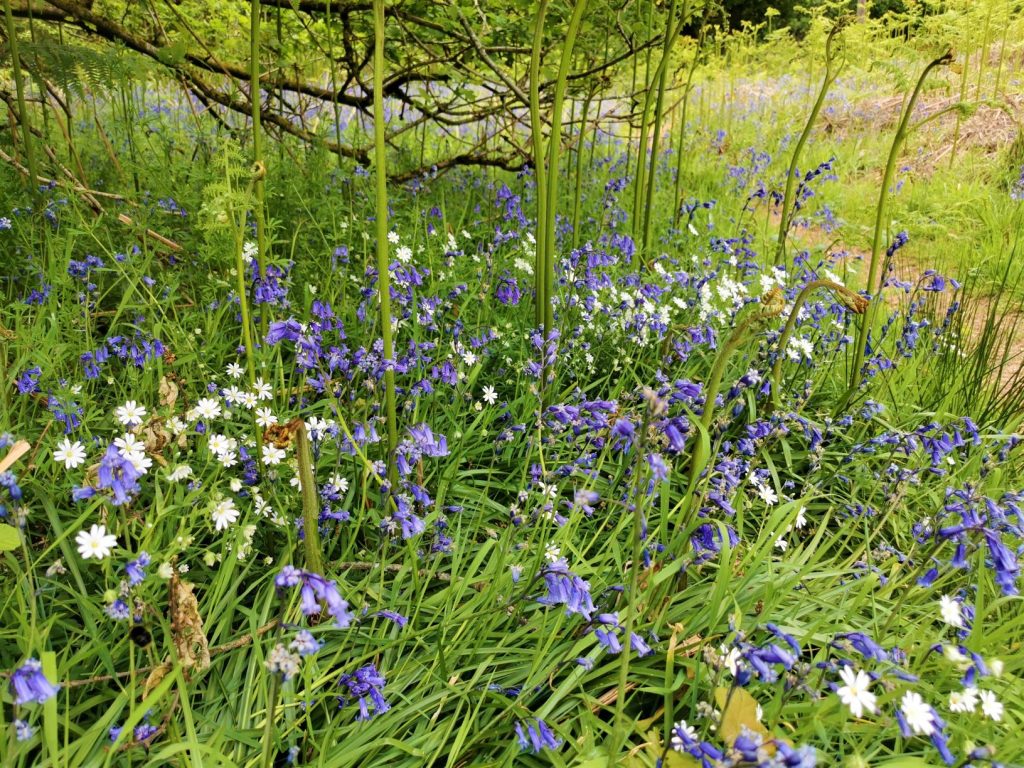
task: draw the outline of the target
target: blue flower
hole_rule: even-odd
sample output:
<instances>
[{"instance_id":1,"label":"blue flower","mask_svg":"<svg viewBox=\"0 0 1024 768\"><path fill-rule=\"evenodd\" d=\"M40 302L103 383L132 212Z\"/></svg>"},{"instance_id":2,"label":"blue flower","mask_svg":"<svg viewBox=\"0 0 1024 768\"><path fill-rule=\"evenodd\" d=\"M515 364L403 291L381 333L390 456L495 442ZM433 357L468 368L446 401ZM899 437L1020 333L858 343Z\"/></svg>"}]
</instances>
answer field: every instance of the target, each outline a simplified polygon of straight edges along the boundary
<instances>
[{"instance_id":1,"label":"blue flower","mask_svg":"<svg viewBox=\"0 0 1024 768\"><path fill-rule=\"evenodd\" d=\"M390 710L390 705L383 695L382 690L386 683L384 676L379 672L373 664L368 664L358 669L352 674L341 674L337 684L347 689L346 693L338 697L340 707L346 706L351 698L355 698L360 711L357 719L365 721Z\"/></svg>"},{"instance_id":2,"label":"blue flower","mask_svg":"<svg viewBox=\"0 0 1024 768\"><path fill-rule=\"evenodd\" d=\"M146 551L142 551L135 560L131 561L125 565L125 570L128 577L129 584L134 586L142 582L145 578L145 568L151 563L151 558Z\"/></svg>"},{"instance_id":3,"label":"blue flower","mask_svg":"<svg viewBox=\"0 0 1024 768\"><path fill-rule=\"evenodd\" d=\"M300 609L304 615L309 616L321 613L320 601L325 604L328 612L335 620L336 625L340 628L348 628L354 616L349 612L349 604L340 595L335 581L326 579L321 575L286 564L275 578L275 584L280 590L300 586Z\"/></svg>"},{"instance_id":4,"label":"blue flower","mask_svg":"<svg viewBox=\"0 0 1024 768\"><path fill-rule=\"evenodd\" d=\"M564 741L557 737L548 725L541 718L536 718L534 723L516 722L515 729L517 739L521 750L529 750L536 754L545 749L558 750Z\"/></svg>"},{"instance_id":5,"label":"blue flower","mask_svg":"<svg viewBox=\"0 0 1024 768\"><path fill-rule=\"evenodd\" d=\"M277 321L270 323L266 338L266 343L272 346L284 340L294 341L298 340L302 332L301 326L299 322L292 317L285 321Z\"/></svg>"},{"instance_id":6,"label":"blue flower","mask_svg":"<svg viewBox=\"0 0 1024 768\"><path fill-rule=\"evenodd\" d=\"M132 462L122 456L115 445L111 444L101 460L97 474L99 488L112 490L113 496L113 502L115 506L125 504L131 500L131 495L138 492L140 488L137 481L141 475Z\"/></svg>"},{"instance_id":7,"label":"blue flower","mask_svg":"<svg viewBox=\"0 0 1024 768\"><path fill-rule=\"evenodd\" d=\"M20 705L32 702L43 703L57 693L60 686L50 683L43 674L41 662L34 658L29 658L24 664L13 672L10 679L10 690L14 698L14 703Z\"/></svg>"}]
</instances>

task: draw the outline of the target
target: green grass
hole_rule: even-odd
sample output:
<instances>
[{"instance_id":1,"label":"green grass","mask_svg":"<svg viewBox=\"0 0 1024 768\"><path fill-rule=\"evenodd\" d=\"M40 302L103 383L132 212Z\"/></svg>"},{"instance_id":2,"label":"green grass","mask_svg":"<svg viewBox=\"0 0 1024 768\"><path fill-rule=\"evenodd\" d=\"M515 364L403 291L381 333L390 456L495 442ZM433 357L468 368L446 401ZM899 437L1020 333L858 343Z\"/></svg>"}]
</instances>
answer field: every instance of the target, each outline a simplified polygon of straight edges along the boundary
<instances>
[{"instance_id":1,"label":"green grass","mask_svg":"<svg viewBox=\"0 0 1024 768\"><path fill-rule=\"evenodd\" d=\"M1020 395L1000 393L997 372L1018 306L1021 205L1008 198L1004 158L965 148L952 165L910 173L892 199L890 233L908 230L911 242L896 255L916 275L931 267L961 280L964 288L894 297L879 312L872 376L844 411L834 413L848 382L858 319L815 293L795 334L813 343L813 358L784 363L779 408L746 373L768 376L786 313L753 327L735 353L720 359L731 329L753 312L717 292L735 282L755 301L778 234L763 203L748 211L752 189L778 190L802 115L780 91L743 116L740 104L711 98L737 72L720 60L688 131L683 200L716 201L674 230L670 153L657 173L649 271L621 240L633 188L608 191L623 174L623 146L602 142L581 184L581 255L556 248L558 351L547 361L535 341L527 225L496 202L502 183L535 215L533 179L499 171L458 170L414 188L388 187L391 262L407 246L421 282L392 267L395 354L412 356L394 372L399 442L422 423L447 441L401 468L402 492L423 529L403 536L401 510L379 487L389 476L376 278L374 178L337 165L324 151L287 142L267 144L266 200L272 264L285 272L276 305L261 304L246 273L256 343L243 355L236 231L253 241L247 148L194 129L178 107L133 127L99 104L108 140L120 149L133 131L137 150L114 165L93 125L82 126L75 145L94 187L125 195L134 227L95 213L63 187L43 193L57 211L57 227L39 214L11 213L12 228L0 233L4 301L0 314L0 431L32 446L12 467L24 498L0 497L18 537L0 560L0 668L10 673L34 657L61 691L43 704L17 704L6 684L0 697L5 759L10 766L262 766L295 750L296 764L321 766L698 765L669 747L677 720L722 749L737 721L789 744L814 746L819 765L926 766L943 762L928 738L902 736L894 716L906 691L916 691L941 714L958 765L975 746L992 746L1005 766L1024 760L1020 597L1000 588L986 539L971 531L961 567L951 567L954 543L934 543L932 533L963 489L1012 551L1020 547ZM265 466L261 451L275 440L250 409L224 401L235 361L269 385L268 407L281 427L294 418L333 420L330 437L313 441L314 476L331 515L320 518L324 577L335 580L353 618L341 629L323 612L305 617L296 590L274 586L284 565L306 566L295 446L282 438L283 462ZM820 181L802 214L816 220L825 203L843 223L836 231L807 238L811 270L836 249L866 250L890 130L814 132L801 171L834 157L837 181ZM125 430L113 413L131 399L148 409L139 437L152 464L128 504L113 505L108 488L76 503L72 489L106 483L93 467ZM762 712L738 714L745 693L719 656L729 647L786 645L770 624L800 644L792 662L741 686ZM932 650L937 643L975 653L994 671L975 681L1005 706L1000 720L948 708L967 667ZM544 602L550 546L590 588L594 620ZM877 712L854 719L831 688L843 663L876 673ZM194 584L209 668L181 662L186 614L171 604L178 580ZM88 377L80 355L137 332L164 347L139 365L112 354L97 378ZM380 672L389 709L363 721L340 678L370 665ZM317 302L329 303L334 318L316 352L292 339L269 345L261 327L291 319L306 325L327 320ZM290 644L302 628L323 644L286 680L266 667L277 644ZM52 408L82 408L70 438L82 441L88 461L70 470L52 457L64 431ZM701 401L675 382L707 383L715 360L723 360L723 403L701 424ZM100 522L117 536L117 549L101 562L80 557L75 535ZM565 743L535 754L517 744L514 727L539 718ZM643 388L662 389L670 417L690 428L680 451ZM849 93L882 99L895 91L881 74L857 72ZM940 620L939 597L953 596L974 614L961 634ZM0 212L29 205L14 170L2 168ZM796 67L778 45L756 52L764 81ZM836 639L855 631L898 653L867 659ZM617 614L621 654L607 652L594 631L602 614ZM238 464L225 467L211 448L211 432L237 440ZM772 156L737 188L728 167L749 165L748 146ZM222 497L235 501L238 520L218 531L210 509ZM145 580L129 586L124 565L144 551L153 556ZM793 264L784 279L788 302L812 276ZM519 305L498 300L505 271L518 278ZM67 270L89 254L103 260L83 280ZM559 214L573 211L574 177L562 182ZM222 406L217 417L187 416L207 396ZM139 234L148 227L182 246L177 253ZM121 596L134 616L116 621L105 609ZM690 464L708 455L709 476L693 483ZM148 720L159 731L143 745L131 731ZM128 635L133 623L145 627L153 641L140 647ZM630 651L627 627L651 647L650 655ZM904 156L912 163L928 134L912 135ZM976 332L970 313L990 314L988 335ZM17 742L13 719L28 721L33 735ZM194 476L176 483L167 475L187 463ZM380 440L351 441L370 423ZM23 300L46 284L49 293L36 304ZM625 448L620 418L636 430ZM596 493L587 514L576 494ZM185 216L156 203L170 196ZM516 236L497 243L495 226Z\"/></svg>"}]
</instances>

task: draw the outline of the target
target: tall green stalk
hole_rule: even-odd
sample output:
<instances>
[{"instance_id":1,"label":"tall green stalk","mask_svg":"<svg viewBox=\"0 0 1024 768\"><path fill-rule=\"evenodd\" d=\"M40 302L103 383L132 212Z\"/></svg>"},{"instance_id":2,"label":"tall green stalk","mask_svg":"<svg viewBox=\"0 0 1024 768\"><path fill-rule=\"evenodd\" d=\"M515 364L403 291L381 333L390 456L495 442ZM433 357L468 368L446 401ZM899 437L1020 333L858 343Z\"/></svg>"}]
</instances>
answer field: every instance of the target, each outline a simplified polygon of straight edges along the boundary
<instances>
[{"instance_id":1,"label":"tall green stalk","mask_svg":"<svg viewBox=\"0 0 1024 768\"><path fill-rule=\"evenodd\" d=\"M587 131L587 120L590 106L594 93L594 89L590 89L584 99L577 137L575 157L575 185L573 203L573 241L572 246L575 251L579 246L581 225L580 214L582 191L582 162L585 136Z\"/></svg>"},{"instance_id":2,"label":"tall green stalk","mask_svg":"<svg viewBox=\"0 0 1024 768\"><path fill-rule=\"evenodd\" d=\"M634 197L630 223L634 240L640 236L639 228L641 220L640 211L646 177L647 137L649 128L648 117L650 110L652 93L657 76L652 79L650 70L651 60L651 47L645 52L644 81L644 96L641 114L639 138L637 152L637 164L636 177L634 185ZM653 35L653 11L655 3L651 2L649 8L647 30L647 40Z\"/></svg>"},{"instance_id":3,"label":"tall green stalk","mask_svg":"<svg viewBox=\"0 0 1024 768\"><path fill-rule=\"evenodd\" d=\"M785 264L786 258L786 244L790 229L796 182L797 170L801 155L829 91L839 74L845 61L845 48L841 43L843 38L836 38L846 23L846 19L840 19L829 32L826 41L825 61L826 61L825 73L820 90L800 136L795 146L788 170L775 258L775 265Z\"/></svg>"},{"instance_id":4,"label":"tall green stalk","mask_svg":"<svg viewBox=\"0 0 1024 768\"><path fill-rule=\"evenodd\" d=\"M795 300L777 345L777 353L770 379L772 406L777 409L781 406L781 373L789 341L795 327L796 320L809 295L815 290L821 288L829 290L844 307L857 314L864 314L869 303L866 299L845 286L830 280L812 280L805 285Z\"/></svg>"},{"instance_id":5,"label":"tall green stalk","mask_svg":"<svg viewBox=\"0 0 1024 768\"><path fill-rule=\"evenodd\" d=\"M673 225L677 224L680 211L684 152L689 98L692 88L694 75L697 68L706 33L707 26L705 17L699 31L693 58L688 69L687 78L682 98L681 113L677 141L676 174L673 197ZM687 7L684 3L684 15Z\"/></svg>"},{"instance_id":6,"label":"tall green stalk","mask_svg":"<svg viewBox=\"0 0 1024 768\"><path fill-rule=\"evenodd\" d=\"M303 513L303 524L305 567L309 570L322 575L323 570L319 523L320 508L318 491L315 478L310 440L304 423L300 419L296 432L296 444Z\"/></svg>"},{"instance_id":7,"label":"tall green stalk","mask_svg":"<svg viewBox=\"0 0 1024 768\"><path fill-rule=\"evenodd\" d=\"M958 110L956 116L955 128L950 153L950 168L953 167L957 153L961 132L961 128L963 117L963 112ZM961 73L960 92L960 102L965 102L966 98L968 74L970 56L969 52L965 52Z\"/></svg>"},{"instance_id":8,"label":"tall green stalk","mask_svg":"<svg viewBox=\"0 0 1024 768\"><path fill-rule=\"evenodd\" d=\"M395 452L398 442L392 325L388 244L388 212L385 133L383 95L384 47L385 16L384 11L384 0L374 0L374 47L373 102L375 147L374 160L376 180L376 245L381 328L385 362L385 404L388 440L388 477L393 489L397 483L397 467L395 461Z\"/></svg>"},{"instance_id":9,"label":"tall green stalk","mask_svg":"<svg viewBox=\"0 0 1024 768\"><path fill-rule=\"evenodd\" d=\"M547 179L545 168L544 144L540 113L539 82L540 58L543 40L544 19L546 14L549 0L540 0L535 18L535 28L531 55L529 80L530 84L529 97L537 214L537 221L535 230L536 250L534 279L535 287L535 324L543 327L545 319L545 306L549 303L546 293L547 286L545 268L546 249L545 244L546 231Z\"/></svg>"},{"instance_id":10,"label":"tall green stalk","mask_svg":"<svg viewBox=\"0 0 1024 768\"><path fill-rule=\"evenodd\" d=\"M933 69L950 63L953 59L953 51L947 51L944 55L932 61L924 68L904 109L891 147L879 193L879 199L877 204L869 272L866 287L871 299L871 305L863 317L855 349L849 389L838 406L843 409L860 386L863 376L862 370L867 344L868 333L875 320L881 288L880 281L881 261L880 257L884 225L888 211L889 192L893 177L896 161L908 132L909 122L926 78Z\"/></svg>"},{"instance_id":11,"label":"tall green stalk","mask_svg":"<svg viewBox=\"0 0 1024 768\"><path fill-rule=\"evenodd\" d=\"M11 7L10 0L4 0L4 6L7 34L10 48L11 64L15 82L18 111L18 120L21 126L29 175L28 183L30 192L34 201L38 203L40 196L39 192L38 173L34 145L25 98L24 77L20 59L17 32Z\"/></svg>"},{"instance_id":12,"label":"tall green stalk","mask_svg":"<svg viewBox=\"0 0 1024 768\"><path fill-rule=\"evenodd\" d=\"M254 201L257 242L257 261L260 278L264 278L266 274L266 260L269 255L266 228L265 191L265 178L266 172L261 125L260 72L260 31L261 11L260 0L251 0L250 15L250 92L253 150ZM260 328L265 333L268 322L267 312L260 312Z\"/></svg>"},{"instance_id":13,"label":"tall green stalk","mask_svg":"<svg viewBox=\"0 0 1024 768\"><path fill-rule=\"evenodd\" d=\"M735 328L716 357L704 388L704 409L700 419L701 431L707 439L696 439L691 456L688 482L682 506L682 524L677 530L686 530L691 522L699 478L711 458L710 434L714 419L716 403L726 366L732 356L752 334L765 327L767 323L782 313L785 304L781 289L775 288L762 296L760 306L751 312Z\"/></svg>"},{"instance_id":14,"label":"tall green stalk","mask_svg":"<svg viewBox=\"0 0 1024 768\"><path fill-rule=\"evenodd\" d=\"M545 248L544 263L545 300L543 325L545 334L549 333L554 327L554 309L553 305L556 255L555 250L556 241L555 234L561 143L562 114L567 80L575 41L589 0L576 0L565 38L555 88L551 120L551 130L548 147L547 201L545 207L546 228L544 244Z\"/></svg>"},{"instance_id":15,"label":"tall green stalk","mask_svg":"<svg viewBox=\"0 0 1024 768\"><path fill-rule=\"evenodd\" d=\"M668 74L668 65L673 44L677 38L683 22L686 18L685 10L678 23L674 25L677 0L670 0L662 55L656 76L658 85L655 103L655 113L649 167L646 177L646 190L641 247L646 251L649 243L651 227L651 216L659 147L663 120L665 91Z\"/></svg>"}]
</instances>

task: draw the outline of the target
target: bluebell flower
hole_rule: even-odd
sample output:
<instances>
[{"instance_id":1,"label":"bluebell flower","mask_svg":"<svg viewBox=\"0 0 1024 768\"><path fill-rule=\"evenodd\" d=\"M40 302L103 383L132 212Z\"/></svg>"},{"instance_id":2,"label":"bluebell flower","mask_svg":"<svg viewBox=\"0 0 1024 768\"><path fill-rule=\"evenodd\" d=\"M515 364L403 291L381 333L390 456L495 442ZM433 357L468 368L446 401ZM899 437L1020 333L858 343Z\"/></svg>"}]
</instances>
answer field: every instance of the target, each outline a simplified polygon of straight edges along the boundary
<instances>
[{"instance_id":1,"label":"bluebell flower","mask_svg":"<svg viewBox=\"0 0 1024 768\"><path fill-rule=\"evenodd\" d=\"M32 702L43 703L56 694L61 686L49 682L43 673L41 664L36 658L29 658L18 668L11 675L9 686L15 704L20 705Z\"/></svg>"},{"instance_id":2,"label":"bluebell flower","mask_svg":"<svg viewBox=\"0 0 1024 768\"><path fill-rule=\"evenodd\" d=\"M337 684L345 689L345 693L338 697L340 707L346 706L350 699L355 699L359 709L358 720L368 720L375 716L385 713L391 708L381 691L387 682L383 676L372 663L359 668L352 674L341 674Z\"/></svg>"},{"instance_id":3,"label":"bluebell flower","mask_svg":"<svg viewBox=\"0 0 1024 768\"><path fill-rule=\"evenodd\" d=\"M128 577L129 584L133 586L137 585L145 579L145 568L150 564L151 559L147 552L142 551L135 560L128 562L125 566L125 570Z\"/></svg>"},{"instance_id":4,"label":"bluebell flower","mask_svg":"<svg viewBox=\"0 0 1024 768\"><path fill-rule=\"evenodd\" d=\"M548 725L541 718L535 718L533 723L518 721L515 726L515 732L521 750L529 750L535 753L540 753L543 749L559 750L564 741L557 737Z\"/></svg>"},{"instance_id":5,"label":"bluebell flower","mask_svg":"<svg viewBox=\"0 0 1024 768\"><path fill-rule=\"evenodd\" d=\"M275 586L281 590L300 586L300 609L305 616L317 615L321 611L320 600L324 603L328 612L335 620L336 625L340 628L348 627L354 617L349 611L349 604L340 595L335 581L326 579L321 575L286 564L275 578Z\"/></svg>"},{"instance_id":6,"label":"bluebell flower","mask_svg":"<svg viewBox=\"0 0 1024 768\"><path fill-rule=\"evenodd\" d=\"M298 340L302 332L301 325L298 321L293 318L283 321L277 321L270 323L268 331L265 339L267 344L272 346L277 344L284 340L293 341Z\"/></svg>"},{"instance_id":7,"label":"bluebell flower","mask_svg":"<svg viewBox=\"0 0 1024 768\"><path fill-rule=\"evenodd\" d=\"M13 724L14 724L16 740L19 741L26 741L31 739L34 734L34 729L26 720L16 719Z\"/></svg>"},{"instance_id":8,"label":"bluebell flower","mask_svg":"<svg viewBox=\"0 0 1024 768\"><path fill-rule=\"evenodd\" d=\"M570 571L564 559L559 559L553 563L547 564L542 572L548 591L546 595L537 598L537 602L546 605L564 605L568 616L574 613L581 615L588 622L596 609L591 596L589 583Z\"/></svg>"}]
</instances>

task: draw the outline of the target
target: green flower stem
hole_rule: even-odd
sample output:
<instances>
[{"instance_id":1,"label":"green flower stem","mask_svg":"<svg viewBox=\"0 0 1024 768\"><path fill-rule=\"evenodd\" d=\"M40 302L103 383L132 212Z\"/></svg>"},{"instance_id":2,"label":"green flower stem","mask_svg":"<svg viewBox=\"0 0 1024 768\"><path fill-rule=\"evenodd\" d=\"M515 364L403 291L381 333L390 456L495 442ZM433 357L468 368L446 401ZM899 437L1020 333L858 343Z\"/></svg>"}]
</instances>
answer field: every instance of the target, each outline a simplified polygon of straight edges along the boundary
<instances>
[{"instance_id":1,"label":"green flower stem","mask_svg":"<svg viewBox=\"0 0 1024 768\"><path fill-rule=\"evenodd\" d=\"M562 116L567 79L576 38L589 0L576 0L567 30L555 86L548 150L548 169L546 190L544 249L544 268L545 296L543 324L545 336L554 328L554 309L552 301L554 295L555 251L555 216L558 202L559 160L561 148L561 136Z\"/></svg>"},{"instance_id":2,"label":"green flower stem","mask_svg":"<svg viewBox=\"0 0 1024 768\"><path fill-rule=\"evenodd\" d=\"M575 156L575 183L573 207L573 250L577 249L579 245L581 230L580 210L582 194L582 163L584 140L587 130L587 119L591 102L595 91L591 89L587 93L582 106L582 111L579 128L577 135L577 142Z\"/></svg>"},{"instance_id":3,"label":"green flower stem","mask_svg":"<svg viewBox=\"0 0 1024 768\"><path fill-rule=\"evenodd\" d=\"M645 204L643 214L642 247L646 249L650 240L651 220L659 146L664 114L664 99L668 73L668 64L674 42L678 37L682 24L687 18L685 10L678 23L673 25L678 0L670 0L662 55L656 75L657 87L650 160L646 178Z\"/></svg>"},{"instance_id":4,"label":"green flower stem","mask_svg":"<svg viewBox=\"0 0 1024 768\"><path fill-rule=\"evenodd\" d=\"M781 291L776 288L762 297L762 306L751 314L734 329L716 358L705 387L704 410L700 420L703 431L707 436L707 440L697 440L691 455L689 477L682 511L686 520L679 530L685 530L689 525L692 510L696 496L696 487L699 479L711 456L710 433L715 413L715 404L726 366L733 354L747 339L750 334L781 313L784 307Z\"/></svg>"},{"instance_id":5,"label":"green flower stem","mask_svg":"<svg viewBox=\"0 0 1024 768\"><path fill-rule=\"evenodd\" d=\"M641 113L640 127L637 154L637 166L634 184L634 192L633 207L630 220L631 229L634 240L638 239L641 234L639 230L642 221L641 214L641 205L644 198L643 193L646 181L647 136L649 128L648 118L653 87L657 77L651 79L651 50L649 46L645 53L645 61L643 75L643 83L644 95ZM648 6L648 14L646 36L649 41L653 35L653 17L655 3L651 2Z\"/></svg>"},{"instance_id":6,"label":"green flower stem","mask_svg":"<svg viewBox=\"0 0 1024 768\"><path fill-rule=\"evenodd\" d=\"M852 311L858 314L863 314L867 307L867 300L845 286L830 280L815 280L807 284L796 298L779 339L776 358L771 375L771 395L773 407L777 409L781 404L780 389L782 367L787 346L795 326L796 320L800 310L804 305L810 294L816 289L823 288L832 292L842 304Z\"/></svg>"},{"instance_id":7,"label":"green flower stem","mask_svg":"<svg viewBox=\"0 0 1024 768\"><path fill-rule=\"evenodd\" d=\"M687 78L682 98L681 113L678 131L677 146L676 174L673 201L674 209L672 215L673 225L677 225L681 203L681 189L683 170L684 148L689 99L693 84L693 80L699 61L706 35L707 26L705 17L699 31L693 58L688 69ZM686 13L686 3L684 3L684 16Z\"/></svg>"},{"instance_id":8,"label":"green flower stem","mask_svg":"<svg viewBox=\"0 0 1024 768\"><path fill-rule=\"evenodd\" d=\"M535 325L539 327L544 325L546 303L545 254L547 187L544 156L544 143L540 112L539 86L540 76L539 72L544 22L549 0L540 0L535 17L535 26L530 64L529 87L529 99L534 167L537 216L535 233L536 249L534 278L535 288Z\"/></svg>"},{"instance_id":9,"label":"green flower stem","mask_svg":"<svg viewBox=\"0 0 1024 768\"><path fill-rule=\"evenodd\" d=\"M840 19L833 27L827 36L825 57L826 65L824 78L820 90L811 110L802 132L795 146L788 169L775 258L775 265L785 264L786 260L786 244L790 228L796 181L797 168L803 149L806 144L829 91L837 78L845 62L844 46L837 44L837 38L845 23L845 19ZM838 38L840 44L843 38Z\"/></svg>"},{"instance_id":10,"label":"green flower stem","mask_svg":"<svg viewBox=\"0 0 1024 768\"><path fill-rule=\"evenodd\" d=\"M863 317L855 349L849 389L839 403L838 409L843 409L857 391L863 378L862 368L866 350L868 333L874 322L878 305L878 295L880 291L881 246L885 219L888 209L889 190L892 182L896 161L908 132L908 125L925 80L930 72L937 67L950 63L953 59L953 52L948 50L945 54L929 63L923 70L907 103L897 128L887 161L877 204L871 255L866 289L871 297L871 304Z\"/></svg>"},{"instance_id":11,"label":"green flower stem","mask_svg":"<svg viewBox=\"0 0 1024 768\"><path fill-rule=\"evenodd\" d=\"M393 489L397 484L397 467L395 461L395 453L398 443L392 324L388 246L388 212L385 132L383 98L384 48L385 19L384 0L374 0L374 45L373 102L375 148L374 161L376 180L376 244L381 328L385 362L385 407L388 441L388 477Z\"/></svg>"},{"instance_id":12,"label":"green flower stem","mask_svg":"<svg viewBox=\"0 0 1024 768\"><path fill-rule=\"evenodd\" d=\"M250 17L250 95L252 123L254 192L254 209L258 250L257 261L260 277L265 277L269 246L266 229L265 192L265 165L261 124L260 75L260 25L261 13L260 0L251 0ZM266 312L260 312L261 331L265 334L268 324L268 316Z\"/></svg>"},{"instance_id":13,"label":"green flower stem","mask_svg":"<svg viewBox=\"0 0 1024 768\"><path fill-rule=\"evenodd\" d=\"M10 52L11 65L15 82L16 98L18 109L18 121L21 127L29 176L28 183L36 211L38 212L40 196L38 188L38 170L35 154L34 139L32 135L25 98L24 75L21 66L17 36L17 32L11 7L10 0L4 0L4 8L8 41Z\"/></svg>"},{"instance_id":14,"label":"green flower stem","mask_svg":"<svg viewBox=\"0 0 1024 768\"><path fill-rule=\"evenodd\" d=\"M313 465L311 446L305 424L300 420L296 433L297 437L296 444L303 513L303 524L305 563L307 570L323 575L321 542L319 532L319 500Z\"/></svg>"}]
</instances>

